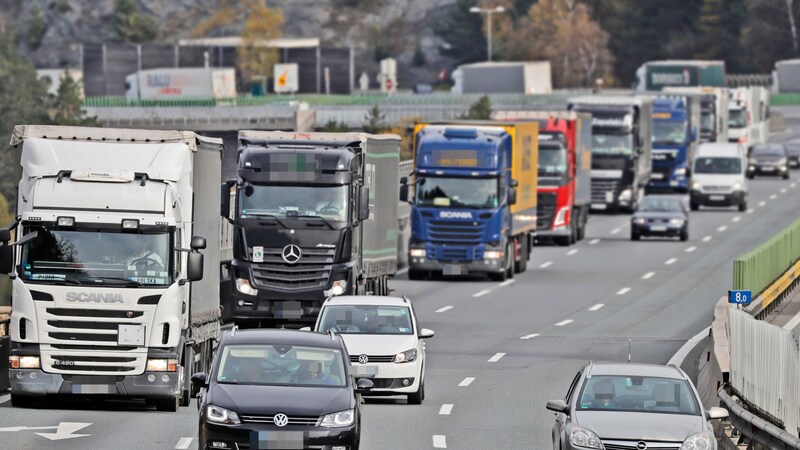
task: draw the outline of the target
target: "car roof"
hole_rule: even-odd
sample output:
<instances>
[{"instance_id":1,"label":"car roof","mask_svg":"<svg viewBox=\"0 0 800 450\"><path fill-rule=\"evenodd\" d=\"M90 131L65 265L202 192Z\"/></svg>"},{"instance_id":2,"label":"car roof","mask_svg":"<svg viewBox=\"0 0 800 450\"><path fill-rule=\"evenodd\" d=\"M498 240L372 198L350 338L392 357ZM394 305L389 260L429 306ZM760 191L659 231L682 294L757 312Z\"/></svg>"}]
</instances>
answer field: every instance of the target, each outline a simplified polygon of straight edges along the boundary
<instances>
[{"instance_id":1,"label":"car roof","mask_svg":"<svg viewBox=\"0 0 800 450\"><path fill-rule=\"evenodd\" d=\"M388 296L364 295L358 296L339 296L328 298L325 302L323 306L342 305L369 305L392 306L402 306L411 307L410 302L407 298Z\"/></svg>"},{"instance_id":2,"label":"car roof","mask_svg":"<svg viewBox=\"0 0 800 450\"><path fill-rule=\"evenodd\" d=\"M253 329L241 330L235 329L224 334L222 344L226 345L247 344L290 345L294 345L335 349L339 349L341 346L340 337L336 335L326 334L295 330L275 329Z\"/></svg>"},{"instance_id":3,"label":"car roof","mask_svg":"<svg viewBox=\"0 0 800 450\"><path fill-rule=\"evenodd\" d=\"M742 151L739 144L733 143L703 143L698 149L698 156L706 157L723 156L740 156Z\"/></svg>"},{"instance_id":4,"label":"car roof","mask_svg":"<svg viewBox=\"0 0 800 450\"><path fill-rule=\"evenodd\" d=\"M591 364L587 372L587 376L640 376L679 379L685 379L684 375L677 367L673 366L631 363L602 363L600 364Z\"/></svg>"}]
</instances>

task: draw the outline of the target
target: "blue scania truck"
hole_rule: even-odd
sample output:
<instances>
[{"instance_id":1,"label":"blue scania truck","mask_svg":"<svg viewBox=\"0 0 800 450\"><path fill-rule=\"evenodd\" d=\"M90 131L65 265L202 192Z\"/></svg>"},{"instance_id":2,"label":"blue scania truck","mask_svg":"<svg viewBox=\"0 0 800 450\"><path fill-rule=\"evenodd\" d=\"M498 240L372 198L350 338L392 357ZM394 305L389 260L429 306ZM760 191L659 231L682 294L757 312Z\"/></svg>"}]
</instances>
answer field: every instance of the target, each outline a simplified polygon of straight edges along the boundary
<instances>
[{"instance_id":1,"label":"blue scania truck","mask_svg":"<svg viewBox=\"0 0 800 450\"><path fill-rule=\"evenodd\" d=\"M693 94L659 94L654 100L652 118L652 135L653 145L652 168L651 176L646 191L651 192L687 192L690 185L690 169L699 141L698 133L700 125L701 113L700 96Z\"/></svg>"},{"instance_id":2,"label":"blue scania truck","mask_svg":"<svg viewBox=\"0 0 800 450\"><path fill-rule=\"evenodd\" d=\"M500 281L526 270L537 222L538 123L534 121L522 122L463 122L415 124L415 165L411 180L401 180L401 199L412 203L412 229L409 247L409 279L421 279L430 274L456 275L487 274L491 279Z\"/></svg>"}]
</instances>

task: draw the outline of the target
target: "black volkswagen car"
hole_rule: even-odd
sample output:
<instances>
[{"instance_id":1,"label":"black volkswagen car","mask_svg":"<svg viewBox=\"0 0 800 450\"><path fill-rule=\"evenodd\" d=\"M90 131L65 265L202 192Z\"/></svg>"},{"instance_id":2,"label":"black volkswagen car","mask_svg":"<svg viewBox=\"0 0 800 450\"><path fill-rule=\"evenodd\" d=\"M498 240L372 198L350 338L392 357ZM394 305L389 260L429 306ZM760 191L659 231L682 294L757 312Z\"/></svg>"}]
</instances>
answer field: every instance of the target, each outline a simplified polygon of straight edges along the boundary
<instances>
[{"instance_id":1,"label":"black volkswagen car","mask_svg":"<svg viewBox=\"0 0 800 450\"><path fill-rule=\"evenodd\" d=\"M198 373L192 377L193 385L199 393L199 448L204 449L303 449L354 450L359 448L360 434L360 393L372 388L372 382L366 378L356 381L350 374L349 356L342 338L335 334L323 334L289 330L257 329L240 331L235 328L224 334L216 350L210 374Z\"/></svg>"},{"instance_id":2,"label":"black volkswagen car","mask_svg":"<svg viewBox=\"0 0 800 450\"><path fill-rule=\"evenodd\" d=\"M689 225L688 212L681 198L676 196L653 196L644 197L631 219L631 240L638 240L643 236L652 236L679 237L681 241L686 241L689 237L688 227Z\"/></svg>"},{"instance_id":3,"label":"black volkswagen car","mask_svg":"<svg viewBox=\"0 0 800 450\"><path fill-rule=\"evenodd\" d=\"M770 143L768 144L760 144L753 147L750 154L747 171L747 178L752 179L757 175L780 176L784 179L789 179L789 158L787 150L783 144L777 143Z\"/></svg>"}]
</instances>

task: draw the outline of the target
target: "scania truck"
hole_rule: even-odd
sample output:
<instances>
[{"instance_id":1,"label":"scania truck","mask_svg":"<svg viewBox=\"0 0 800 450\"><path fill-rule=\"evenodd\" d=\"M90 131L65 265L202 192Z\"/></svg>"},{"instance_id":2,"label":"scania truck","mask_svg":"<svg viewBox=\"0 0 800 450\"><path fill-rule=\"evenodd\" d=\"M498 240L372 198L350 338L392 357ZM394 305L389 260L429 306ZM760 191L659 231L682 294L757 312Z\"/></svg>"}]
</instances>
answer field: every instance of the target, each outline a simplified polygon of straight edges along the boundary
<instances>
[{"instance_id":1,"label":"scania truck","mask_svg":"<svg viewBox=\"0 0 800 450\"><path fill-rule=\"evenodd\" d=\"M696 94L658 93L654 100L652 119L653 135L653 163L650 181L647 186L647 192L688 192L690 184L690 171L698 144L698 130L700 126L700 97Z\"/></svg>"},{"instance_id":2,"label":"scania truck","mask_svg":"<svg viewBox=\"0 0 800 450\"><path fill-rule=\"evenodd\" d=\"M10 144L21 147L22 178L19 183L16 222L0 232L0 270L12 277L11 354L10 358L11 402L16 407L53 395L67 396L145 398L159 410L175 411L179 405L189 405L191 374L209 369L213 344L220 330L219 281L220 225L218 203L222 141L186 132L33 125L15 127Z\"/></svg>"},{"instance_id":3,"label":"scania truck","mask_svg":"<svg viewBox=\"0 0 800 450\"><path fill-rule=\"evenodd\" d=\"M577 112L592 114L592 136L591 209L612 212L622 209L630 211L635 209L650 179L652 164L652 121L653 101L651 97L628 96L597 95L568 99L568 109Z\"/></svg>"},{"instance_id":4,"label":"scania truck","mask_svg":"<svg viewBox=\"0 0 800 450\"><path fill-rule=\"evenodd\" d=\"M532 242L536 232L537 211L538 124L532 121L508 122L465 122L417 123L414 131L415 165L411 183L401 180L401 200L410 200L412 204L412 230L409 248L409 279L421 279L430 274L449 276L476 274L486 274L492 279L500 281L526 270ZM409 195L409 185L413 183L413 196Z\"/></svg>"},{"instance_id":5,"label":"scania truck","mask_svg":"<svg viewBox=\"0 0 800 450\"><path fill-rule=\"evenodd\" d=\"M539 140L537 214L536 242L553 241L560 245L569 245L584 238L588 219L591 196L591 155L592 135L591 116L587 114L559 111L500 111L493 116L497 120L536 120L539 125Z\"/></svg>"},{"instance_id":6,"label":"scania truck","mask_svg":"<svg viewBox=\"0 0 800 450\"><path fill-rule=\"evenodd\" d=\"M223 263L223 317L242 325L277 325L300 326L313 325L323 301L330 296L346 294L389 294L388 281L397 271L397 210L398 204L399 136L358 133L308 133L240 131L237 179L222 184L221 215L233 225L233 259Z\"/></svg>"}]
</instances>

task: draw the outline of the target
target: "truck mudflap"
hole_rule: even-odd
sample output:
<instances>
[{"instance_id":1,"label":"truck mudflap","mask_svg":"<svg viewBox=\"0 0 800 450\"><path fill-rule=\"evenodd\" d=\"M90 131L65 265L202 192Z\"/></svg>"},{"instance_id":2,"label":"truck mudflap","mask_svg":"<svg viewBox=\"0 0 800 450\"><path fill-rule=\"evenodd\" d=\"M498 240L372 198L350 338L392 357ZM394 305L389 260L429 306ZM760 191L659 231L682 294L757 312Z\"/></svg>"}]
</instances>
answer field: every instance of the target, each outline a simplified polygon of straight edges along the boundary
<instances>
[{"instance_id":1,"label":"truck mudflap","mask_svg":"<svg viewBox=\"0 0 800 450\"><path fill-rule=\"evenodd\" d=\"M183 372L148 372L138 375L114 376L92 375L67 375L47 373L40 369L10 369L11 394L27 396L64 395L74 396L79 395L100 395L112 397L122 397L156 399L165 399L174 398L179 394L183 384Z\"/></svg>"}]
</instances>

